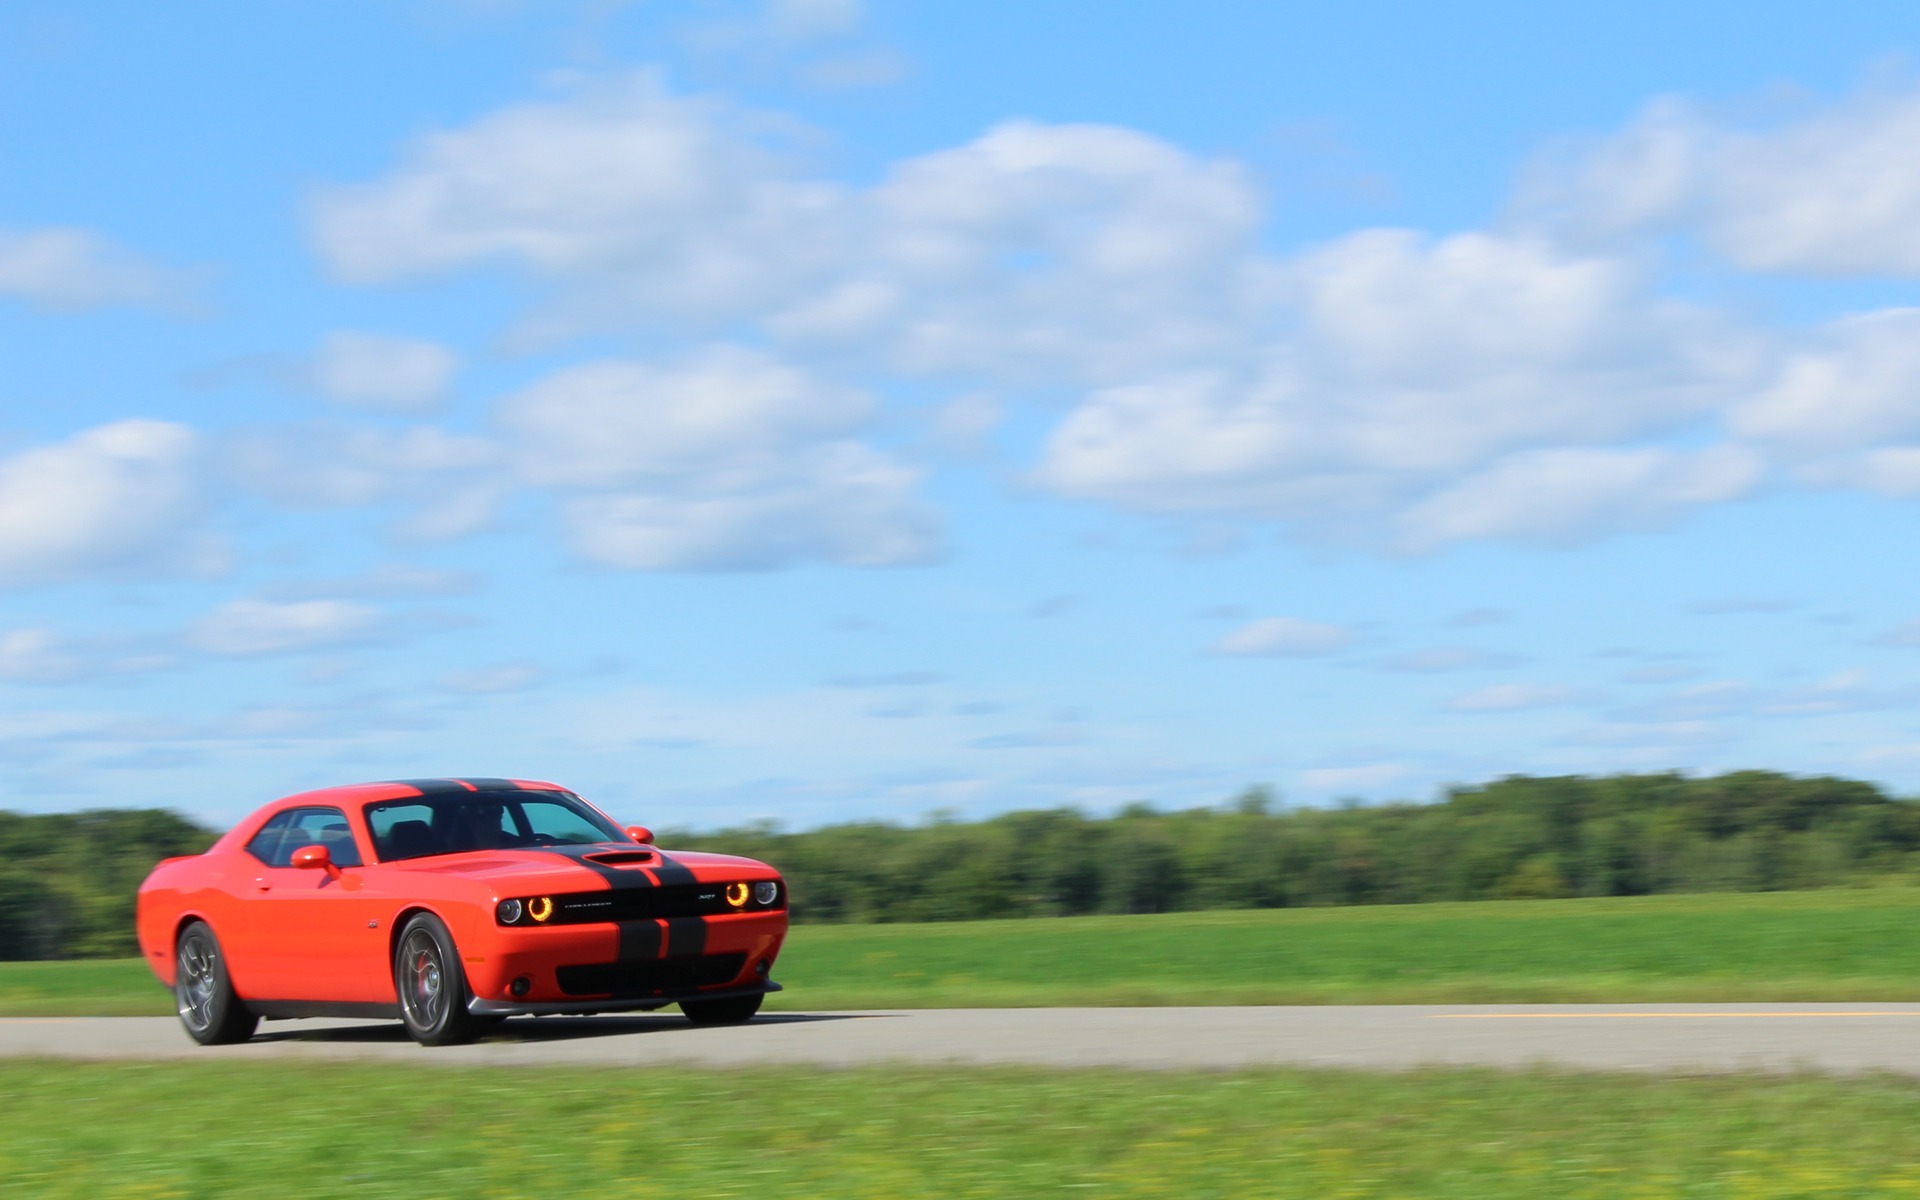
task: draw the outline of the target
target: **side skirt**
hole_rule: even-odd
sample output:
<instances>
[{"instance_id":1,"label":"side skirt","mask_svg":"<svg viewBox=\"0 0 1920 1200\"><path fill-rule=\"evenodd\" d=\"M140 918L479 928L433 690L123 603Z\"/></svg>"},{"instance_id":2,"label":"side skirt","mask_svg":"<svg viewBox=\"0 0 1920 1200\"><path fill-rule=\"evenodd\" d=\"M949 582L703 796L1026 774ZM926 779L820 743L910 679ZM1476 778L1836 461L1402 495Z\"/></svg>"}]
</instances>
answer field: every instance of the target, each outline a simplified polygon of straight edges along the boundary
<instances>
[{"instance_id":1,"label":"side skirt","mask_svg":"<svg viewBox=\"0 0 1920 1200\"><path fill-rule=\"evenodd\" d=\"M480 1016L540 1015L588 1015L596 1013L627 1011L650 1011L666 1007L684 1000L726 999L751 995L763 995L783 990L780 984L769 981L763 985L709 992L627 999L600 999L584 998L559 1002L522 1003L474 998L468 1002L469 1013Z\"/></svg>"},{"instance_id":2,"label":"side skirt","mask_svg":"<svg viewBox=\"0 0 1920 1200\"><path fill-rule=\"evenodd\" d=\"M268 1020L320 1017L335 1017L396 1020L401 1016L398 1003L302 1001L267 1001L249 1000L244 1002L248 1010Z\"/></svg>"}]
</instances>

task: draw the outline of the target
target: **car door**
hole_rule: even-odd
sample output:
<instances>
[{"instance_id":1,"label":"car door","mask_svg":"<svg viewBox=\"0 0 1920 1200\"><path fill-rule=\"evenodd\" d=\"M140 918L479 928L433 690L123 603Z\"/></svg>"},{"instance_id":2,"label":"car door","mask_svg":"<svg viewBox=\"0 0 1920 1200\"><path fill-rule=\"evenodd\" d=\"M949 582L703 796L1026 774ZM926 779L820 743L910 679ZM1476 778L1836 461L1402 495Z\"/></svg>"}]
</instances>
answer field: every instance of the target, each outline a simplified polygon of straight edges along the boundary
<instances>
[{"instance_id":1,"label":"car door","mask_svg":"<svg viewBox=\"0 0 1920 1200\"><path fill-rule=\"evenodd\" d=\"M327 805L288 809L276 839L248 849L261 864L249 904L260 917L255 923L269 931L259 952L263 976L272 992L259 994L261 999L349 1002L392 1002L392 987L386 968L386 930L378 923L376 898L368 891L361 855L344 811ZM310 845L325 846L337 871L291 866L293 852Z\"/></svg>"}]
</instances>

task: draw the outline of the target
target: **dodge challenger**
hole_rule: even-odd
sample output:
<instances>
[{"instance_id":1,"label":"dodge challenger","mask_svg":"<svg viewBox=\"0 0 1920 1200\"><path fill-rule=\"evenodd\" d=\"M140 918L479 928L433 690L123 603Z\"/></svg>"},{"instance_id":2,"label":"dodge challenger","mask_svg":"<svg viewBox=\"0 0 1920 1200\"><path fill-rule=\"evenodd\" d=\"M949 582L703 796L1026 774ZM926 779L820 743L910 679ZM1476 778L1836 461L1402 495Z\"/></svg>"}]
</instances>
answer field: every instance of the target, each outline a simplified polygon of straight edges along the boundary
<instances>
[{"instance_id":1,"label":"dodge challenger","mask_svg":"<svg viewBox=\"0 0 1920 1200\"><path fill-rule=\"evenodd\" d=\"M643 826L622 827L579 796L552 783L468 777L359 784L291 795L261 807L201 855L164 859L138 889L137 932L143 955L161 982L172 989L185 1031L201 1045L246 1041L262 1018L333 1016L399 1018L414 1039L427 1046L464 1043L510 1015L652 1010L675 1004L696 1025L747 1022L777 985L769 977L787 930L788 895L780 873L758 861L721 854L662 851Z\"/></svg>"}]
</instances>

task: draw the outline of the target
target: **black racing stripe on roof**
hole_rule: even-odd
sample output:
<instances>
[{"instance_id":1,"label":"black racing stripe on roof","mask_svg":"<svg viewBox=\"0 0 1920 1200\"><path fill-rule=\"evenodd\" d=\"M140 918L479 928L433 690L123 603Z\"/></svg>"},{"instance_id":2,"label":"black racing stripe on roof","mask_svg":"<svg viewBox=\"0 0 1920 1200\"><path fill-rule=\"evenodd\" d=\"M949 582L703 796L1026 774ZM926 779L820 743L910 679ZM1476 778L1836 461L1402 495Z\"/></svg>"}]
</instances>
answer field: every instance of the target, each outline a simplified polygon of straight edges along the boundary
<instances>
[{"instance_id":1,"label":"black racing stripe on roof","mask_svg":"<svg viewBox=\"0 0 1920 1200\"><path fill-rule=\"evenodd\" d=\"M495 778L469 777L463 777L458 781L481 791L516 791L523 790L519 784L511 780Z\"/></svg>"},{"instance_id":2,"label":"black racing stripe on roof","mask_svg":"<svg viewBox=\"0 0 1920 1200\"><path fill-rule=\"evenodd\" d=\"M449 778L442 779L413 779L390 781L403 786L412 787L424 795L469 794L472 788L457 780Z\"/></svg>"}]
</instances>

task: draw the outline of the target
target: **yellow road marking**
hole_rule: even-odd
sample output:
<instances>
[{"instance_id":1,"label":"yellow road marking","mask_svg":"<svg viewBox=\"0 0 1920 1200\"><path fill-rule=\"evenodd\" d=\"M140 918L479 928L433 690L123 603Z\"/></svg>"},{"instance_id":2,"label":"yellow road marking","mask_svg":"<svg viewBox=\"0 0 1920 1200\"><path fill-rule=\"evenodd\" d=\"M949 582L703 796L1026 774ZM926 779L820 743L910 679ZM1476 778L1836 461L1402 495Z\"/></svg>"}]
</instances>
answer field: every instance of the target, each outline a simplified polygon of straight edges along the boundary
<instances>
[{"instance_id":1,"label":"yellow road marking","mask_svg":"<svg viewBox=\"0 0 1920 1200\"><path fill-rule=\"evenodd\" d=\"M1501 1020L1528 1020L1689 1019L1784 1019L1886 1017L1920 1017L1920 1010L1890 1010L1886 1011L1780 1012L1633 1012L1611 1013L1467 1013L1429 1014L1434 1019Z\"/></svg>"}]
</instances>

